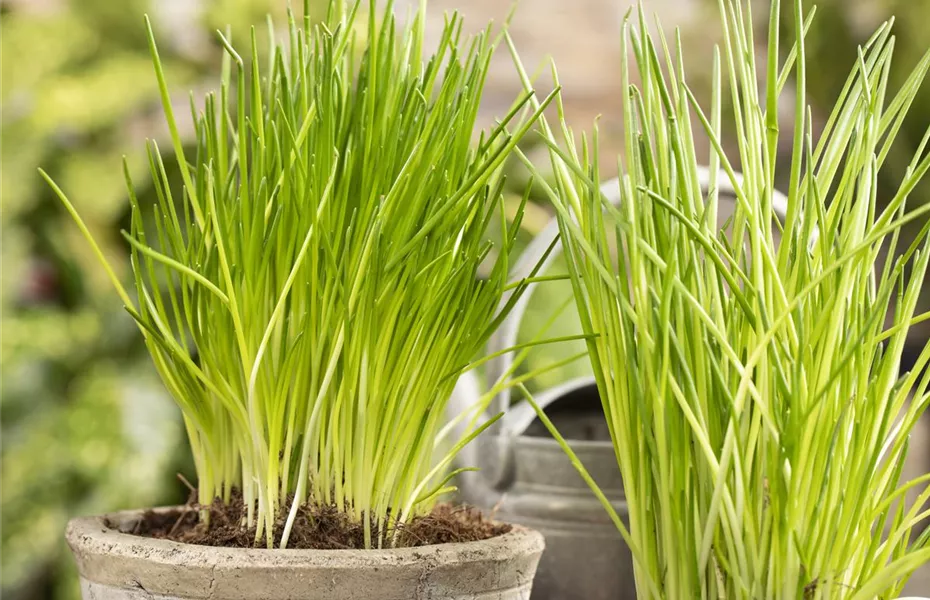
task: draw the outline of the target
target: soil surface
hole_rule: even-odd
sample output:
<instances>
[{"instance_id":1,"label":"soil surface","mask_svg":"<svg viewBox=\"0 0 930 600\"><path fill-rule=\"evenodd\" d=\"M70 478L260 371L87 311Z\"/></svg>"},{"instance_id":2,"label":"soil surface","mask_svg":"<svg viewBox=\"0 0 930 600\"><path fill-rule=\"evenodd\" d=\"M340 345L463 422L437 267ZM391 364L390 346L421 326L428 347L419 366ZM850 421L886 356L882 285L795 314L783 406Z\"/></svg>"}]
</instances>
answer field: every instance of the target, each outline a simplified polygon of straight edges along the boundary
<instances>
[{"instance_id":1,"label":"soil surface","mask_svg":"<svg viewBox=\"0 0 930 600\"><path fill-rule=\"evenodd\" d=\"M255 545L255 527L249 528L244 525L246 514L241 498L235 498L227 505L218 500L205 509L209 511L209 526L200 519L200 506L190 503L183 508L170 512L147 511L131 533L143 536L199 545L238 548L266 547L263 538L259 544ZM484 540L509 532L512 526L489 520L473 507L438 504L429 515L415 518L402 526L398 533L396 547L409 547ZM364 549L364 529L362 524L335 506L322 506L310 504L300 508L286 546L291 549ZM275 547L279 547L283 525L287 515L285 511L276 524L274 533ZM372 538L377 540L377 527L372 524Z\"/></svg>"}]
</instances>

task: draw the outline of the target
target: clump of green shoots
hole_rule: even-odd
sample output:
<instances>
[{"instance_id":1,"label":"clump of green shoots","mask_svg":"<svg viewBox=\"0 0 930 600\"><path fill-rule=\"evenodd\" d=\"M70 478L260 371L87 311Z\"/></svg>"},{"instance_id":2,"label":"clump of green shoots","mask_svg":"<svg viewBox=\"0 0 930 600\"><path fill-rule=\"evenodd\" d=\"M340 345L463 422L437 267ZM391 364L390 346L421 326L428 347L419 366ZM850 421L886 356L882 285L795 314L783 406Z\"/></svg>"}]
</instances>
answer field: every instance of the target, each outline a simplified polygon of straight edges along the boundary
<instances>
[{"instance_id":1,"label":"clump of green shoots","mask_svg":"<svg viewBox=\"0 0 930 600\"><path fill-rule=\"evenodd\" d=\"M626 57L622 64L625 153L619 161L621 205L612 207L598 190L597 132L578 141L560 117L560 132L544 126L557 179L549 191L557 212L570 274L629 507L629 529L596 490L634 553L638 597L645 599L869 599L896 597L913 570L930 560L929 533L912 537L928 514L929 474L904 484L899 481L910 435L928 403L930 345L922 351L910 373L898 375L908 328L929 315L914 316L929 259L926 223L910 243L900 235L903 224L927 222L930 206L907 208L908 197L930 168L926 135L893 196L878 198L877 177L930 62L927 54L897 92L889 91L889 72L895 41L888 22L864 45L818 140L806 101L804 36L813 15L803 14L800 0L791 2L796 41L785 53L778 46L780 2L772 1L766 64L757 66L750 0L719 0L724 50L715 50L709 110L697 101L687 82L681 45L651 33L642 8L628 15L622 31L622 50L636 65L638 84ZM789 81L793 81L793 145L789 165L778 164L779 106ZM724 229L718 226L718 184L724 180L735 188L736 206ZM710 185L702 189L695 131L710 139ZM787 174L787 213L782 223L773 213L776 174ZM736 134L737 154L724 151L723 130ZM905 492L920 490L916 503L904 502Z\"/></svg>"},{"instance_id":2,"label":"clump of green shoots","mask_svg":"<svg viewBox=\"0 0 930 600\"><path fill-rule=\"evenodd\" d=\"M501 165L538 116L528 91L497 126L472 143L481 95L496 42L489 28L466 41L458 15L448 16L434 54L424 59L425 2L403 27L395 23L391 2L379 15L372 0L365 24L362 3L332 0L325 22L290 16L286 44L273 44L267 57L261 59L254 29L243 53L220 33L225 59L219 92L208 95L202 108L192 106L197 142L193 152L183 147L151 28L149 41L184 190L172 190L159 148L150 141L148 154L159 201L149 220L128 183L132 207L130 243L135 284L134 299L97 250L125 305L142 332L160 375L181 409L195 459L201 505L218 497L228 502L239 487L257 540L286 546L298 508L308 502L337 505L365 524L365 546L391 546L398 524L429 511L438 496L450 490L447 468L455 453L487 425L475 428L459 442L442 445L444 410L459 371L474 359L526 284L507 282L508 258L518 232L522 208L510 223L504 217ZM47 177L95 250L97 246L66 196ZM492 253L488 227L500 225L503 241ZM284 531L273 531L281 517Z\"/></svg>"}]
</instances>

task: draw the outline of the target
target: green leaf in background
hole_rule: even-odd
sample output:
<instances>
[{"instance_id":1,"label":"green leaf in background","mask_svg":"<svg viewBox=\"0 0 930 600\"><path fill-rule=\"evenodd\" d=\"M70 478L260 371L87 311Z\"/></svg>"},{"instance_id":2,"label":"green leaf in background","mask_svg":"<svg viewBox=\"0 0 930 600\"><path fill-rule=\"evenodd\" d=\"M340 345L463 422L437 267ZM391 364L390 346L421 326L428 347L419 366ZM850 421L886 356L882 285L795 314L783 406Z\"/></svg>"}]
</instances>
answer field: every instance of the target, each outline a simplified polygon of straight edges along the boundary
<instances>
[{"instance_id":1,"label":"green leaf in background","mask_svg":"<svg viewBox=\"0 0 930 600\"><path fill-rule=\"evenodd\" d=\"M80 208L111 259L124 254L119 231L128 215L120 162L127 149L131 174L147 168L143 139L166 139L141 16L148 11L172 32L161 51L174 83L173 97L186 106L188 92L220 69L213 39L216 17L262 23L266 12L282 12L286 3L275 0L211 0L171 2L148 0L14 0L0 3L2 15L0 94L2 226L0 241L0 302L2 321L0 422L2 426L2 563L0 596L6 599L78 599L77 579L63 540L64 523L72 516L130 507L183 501L187 493L174 477L178 470L189 473L179 421L136 336L129 316L100 299L110 297L109 284L84 267L94 260L64 220L68 218L34 170L39 164L52 168L83 203ZM154 194L145 188L139 190L141 206L151 206ZM120 271L128 275L128 263L119 263Z\"/></svg>"}]
</instances>

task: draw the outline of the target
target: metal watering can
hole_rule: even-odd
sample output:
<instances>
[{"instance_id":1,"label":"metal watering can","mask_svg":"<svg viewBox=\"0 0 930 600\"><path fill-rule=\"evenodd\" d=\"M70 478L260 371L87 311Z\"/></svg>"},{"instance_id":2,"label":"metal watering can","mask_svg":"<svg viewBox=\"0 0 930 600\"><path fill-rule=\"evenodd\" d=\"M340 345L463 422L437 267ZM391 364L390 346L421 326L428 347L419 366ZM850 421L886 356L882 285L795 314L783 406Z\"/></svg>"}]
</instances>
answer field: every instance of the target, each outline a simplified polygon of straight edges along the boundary
<instances>
[{"instance_id":1,"label":"metal watering can","mask_svg":"<svg viewBox=\"0 0 930 600\"><path fill-rule=\"evenodd\" d=\"M494 513L498 519L531 527L544 533L546 546L533 587L532 600L635 600L632 556L606 512L527 402L510 403L510 391L504 390L491 401L491 413L480 416L479 423L502 411L504 416L458 455L461 466L478 466L481 471L461 473L458 483L460 500ZM622 518L628 523L628 513L617 461L605 422L594 377L580 377L544 391L535 397ZM489 343L489 354L516 345L520 324L537 284L530 285ZM514 266L513 280L527 277L558 235L558 223L553 219L525 250ZM475 376L466 372L458 381L449 404L449 418L469 410L482 394ZM720 221L727 219L735 206L736 193L726 173L718 176ZM488 363L487 381L495 382L513 365L513 353L507 353ZM620 202L618 179L613 179L600 186L603 195L616 206ZM788 200L778 193L773 198L773 211L784 220ZM700 172L702 192L707 195L711 176L706 169ZM551 252L539 272L551 266L557 255Z\"/></svg>"}]
</instances>

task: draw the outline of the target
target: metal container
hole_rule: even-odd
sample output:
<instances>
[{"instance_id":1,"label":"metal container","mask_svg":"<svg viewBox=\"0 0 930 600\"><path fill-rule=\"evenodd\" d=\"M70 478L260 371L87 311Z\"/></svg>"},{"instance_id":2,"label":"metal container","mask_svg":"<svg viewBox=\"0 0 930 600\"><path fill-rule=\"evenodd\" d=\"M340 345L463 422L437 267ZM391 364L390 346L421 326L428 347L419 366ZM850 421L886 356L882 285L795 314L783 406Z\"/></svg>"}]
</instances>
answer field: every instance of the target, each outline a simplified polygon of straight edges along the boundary
<instances>
[{"instance_id":1,"label":"metal container","mask_svg":"<svg viewBox=\"0 0 930 600\"><path fill-rule=\"evenodd\" d=\"M631 554L604 509L558 445L539 422L529 404L521 403L511 408L503 419L502 433L480 438L469 462L482 470L464 474L459 484L461 501L494 511L494 518L531 527L544 534L546 545L534 584L532 600L614 600L635 598ZM600 407L600 402L594 381L583 377L538 396L537 402L544 406L561 433L571 439L570 445L622 517L627 514L619 470Z\"/></svg>"},{"instance_id":2,"label":"metal container","mask_svg":"<svg viewBox=\"0 0 930 600\"><path fill-rule=\"evenodd\" d=\"M511 403L508 390L492 399L491 414L504 413L503 418L461 452L459 459L461 466L478 466L480 471L463 473L459 480L460 500L493 512L496 518L529 526L543 533L547 541L533 589L532 600L632 600L636 598L631 553L602 506L526 402ZM628 514L617 461L610 439L593 377L584 377L545 391L534 398L570 445L625 522ZM513 280L526 278L558 237L558 225L554 220L530 243L514 267ZM488 352L494 353L515 345L521 321L537 283L527 289L491 341ZM467 373L459 381L450 404L450 417L468 410L482 396L475 379ZM718 178L719 221L722 225L733 211L735 196L729 179L722 172ZM513 366L513 353L507 353L488 364L487 381L496 381ZM613 204L619 204L619 186L616 179L602 185L602 192ZM784 217L787 199L777 194L773 199L773 212ZM709 171L700 172L701 186L706 194L711 186ZM556 255L552 251L543 264L541 272L551 265ZM778 244L777 227L773 235Z\"/></svg>"}]
</instances>

